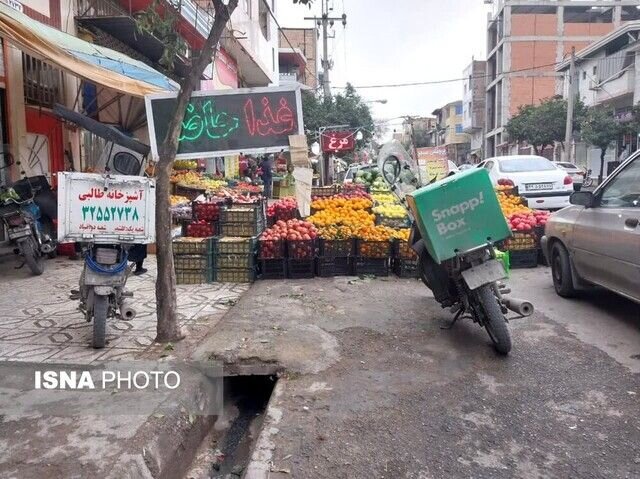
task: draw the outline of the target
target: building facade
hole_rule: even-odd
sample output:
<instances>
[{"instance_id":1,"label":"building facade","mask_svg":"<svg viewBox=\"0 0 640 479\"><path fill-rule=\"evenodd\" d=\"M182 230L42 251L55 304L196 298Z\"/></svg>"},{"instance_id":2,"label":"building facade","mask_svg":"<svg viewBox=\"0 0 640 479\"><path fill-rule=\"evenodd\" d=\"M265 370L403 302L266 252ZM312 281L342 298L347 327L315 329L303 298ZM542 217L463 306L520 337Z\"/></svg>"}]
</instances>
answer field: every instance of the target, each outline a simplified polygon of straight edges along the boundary
<instances>
[{"instance_id":1,"label":"building facade","mask_svg":"<svg viewBox=\"0 0 640 479\"><path fill-rule=\"evenodd\" d=\"M587 107L600 106L607 107L620 123L630 120L633 108L640 104L640 19L624 24L609 34L576 53L575 60L575 91ZM632 132L620 136L608 151L605 161L615 164L624 150L628 153L635 151L640 147L638 139L639 132ZM600 151L578 142L574 147L573 157L578 164L596 171L600 168ZM564 79L563 96L568 99L570 90L569 71L571 62L567 60L557 67L557 71L562 74Z\"/></svg>"},{"instance_id":2,"label":"building facade","mask_svg":"<svg viewBox=\"0 0 640 479\"><path fill-rule=\"evenodd\" d=\"M432 138L433 146L446 146L449 160L457 164L465 163L470 152L470 139L468 134L464 133L463 126L463 101L455 101L435 110L431 113L437 118L436 126L432 133Z\"/></svg>"},{"instance_id":3,"label":"building facade","mask_svg":"<svg viewBox=\"0 0 640 479\"><path fill-rule=\"evenodd\" d=\"M295 83L299 83L315 91L318 86L317 43L318 33L315 28L283 28L279 35L280 84Z\"/></svg>"},{"instance_id":4,"label":"building facade","mask_svg":"<svg viewBox=\"0 0 640 479\"><path fill-rule=\"evenodd\" d=\"M488 23L486 117L486 156L506 154L517 148L509 143L504 128L510 117L518 112L520 105L537 104L542 100L562 93L562 75L556 71L556 66L569 56L573 48L579 51L624 23L640 18L637 0L586 0L578 2L567 0L493 0L493 13L489 15Z\"/></svg>"},{"instance_id":5,"label":"building facade","mask_svg":"<svg viewBox=\"0 0 640 479\"><path fill-rule=\"evenodd\" d=\"M486 61L472 60L471 64L464 70L463 75L464 80L463 85L463 116L462 123L463 131L469 135L470 147L470 155L469 162L477 163L483 159L484 132L486 109Z\"/></svg>"}]
</instances>

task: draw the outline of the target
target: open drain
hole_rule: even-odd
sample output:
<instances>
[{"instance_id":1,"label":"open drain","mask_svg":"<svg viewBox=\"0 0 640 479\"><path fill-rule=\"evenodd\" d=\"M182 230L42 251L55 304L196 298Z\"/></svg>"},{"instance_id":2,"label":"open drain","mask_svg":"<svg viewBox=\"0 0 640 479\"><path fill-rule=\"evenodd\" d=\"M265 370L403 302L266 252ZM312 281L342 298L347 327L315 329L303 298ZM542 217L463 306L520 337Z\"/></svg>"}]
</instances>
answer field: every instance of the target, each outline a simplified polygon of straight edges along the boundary
<instances>
[{"instance_id":1,"label":"open drain","mask_svg":"<svg viewBox=\"0 0 640 479\"><path fill-rule=\"evenodd\" d=\"M261 430L265 411L277 380L276 376L268 375L254 375L252 376L232 376L224 378L224 403L223 412L203 442L190 469L184 477L190 479L236 479L241 478L249 461L254 442L257 438Z\"/></svg>"}]
</instances>

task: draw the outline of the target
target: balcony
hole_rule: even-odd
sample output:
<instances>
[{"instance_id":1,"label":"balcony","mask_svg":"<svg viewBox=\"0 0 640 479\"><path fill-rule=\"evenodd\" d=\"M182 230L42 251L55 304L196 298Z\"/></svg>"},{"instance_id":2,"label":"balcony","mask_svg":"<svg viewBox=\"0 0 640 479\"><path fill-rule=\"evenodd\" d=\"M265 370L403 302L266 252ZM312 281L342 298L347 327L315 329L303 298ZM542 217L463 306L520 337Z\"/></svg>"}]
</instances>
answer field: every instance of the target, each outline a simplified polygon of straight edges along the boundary
<instances>
[{"instance_id":1,"label":"balcony","mask_svg":"<svg viewBox=\"0 0 640 479\"><path fill-rule=\"evenodd\" d=\"M279 80L281 85L296 83L298 82L298 74L294 72L292 73L285 73L281 72L279 75Z\"/></svg>"}]
</instances>

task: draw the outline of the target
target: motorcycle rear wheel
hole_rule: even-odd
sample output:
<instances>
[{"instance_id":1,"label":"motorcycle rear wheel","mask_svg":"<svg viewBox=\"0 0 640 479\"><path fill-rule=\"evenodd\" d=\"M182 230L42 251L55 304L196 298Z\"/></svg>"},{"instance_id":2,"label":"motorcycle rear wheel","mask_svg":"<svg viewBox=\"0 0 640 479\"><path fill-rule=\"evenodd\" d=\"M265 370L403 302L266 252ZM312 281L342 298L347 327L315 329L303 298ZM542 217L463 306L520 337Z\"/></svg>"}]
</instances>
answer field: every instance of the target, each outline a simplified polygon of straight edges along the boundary
<instances>
[{"instance_id":1,"label":"motorcycle rear wheel","mask_svg":"<svg viewBox=\"0 0 640 479\"><path fill-rule=\"evenodd\" d=\"M511 338L507 323L491 284L487 284L477 289L476 292L480 305L485 313L484 326L497 352L502 355L507 355L510 351L512 347Z\"/></svg>"},{"instance_id":2,"label":"motorcycle rear wheel","mask_svg":"<svg viewBox=\"0 0 640 479\"><path fill-rule=\"evenodd\" d=\"M101 349L105 347L106 341L106 326L109 304L109 296L94 295L93 300L93 339L92 344L94 349Z\"/></svg>"},{"instance_id":3,"label":"motorcycle rear wheel","mask_svg":"<svg viewBox=\"0 0 640 479\"><path fill-rule=\"evenodd\" d=\"M34 275L38 276L42 274L44 271L43 257L39 254L37 249L32 238L28 238L20 244L20 249L29 268Z\"/></svg>"}]
</instances>

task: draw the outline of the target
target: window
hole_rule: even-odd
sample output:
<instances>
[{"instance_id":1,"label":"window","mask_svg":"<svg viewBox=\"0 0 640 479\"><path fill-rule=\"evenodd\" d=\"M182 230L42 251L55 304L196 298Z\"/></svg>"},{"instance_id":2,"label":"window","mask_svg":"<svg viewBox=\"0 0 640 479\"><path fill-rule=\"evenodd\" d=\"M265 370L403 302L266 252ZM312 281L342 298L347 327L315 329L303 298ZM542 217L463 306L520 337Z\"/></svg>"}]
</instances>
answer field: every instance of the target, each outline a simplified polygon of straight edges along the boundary
<instances>
[{"instance_id":1,"label":"window","mask_svg":"<svg viewBox=\"0 0 640 479\"><path fill-rule=\"evenodd\" d=\"M269 41L271 36L270 25L270 13L269 8L267 4L265 4L264 0L260 0L258 9L259 15L259 22L261 31L265 39Z\"/></svg>"},{"instance_id":2,"label":"window","mask_svg":"<svg viewBox=\"0 0 640 479\"><path fill-rule=\"evenodd\" d=\"M597 75L597 66L593 66L592 73L594 77Z\"/></svg>"},{"instance_id":3,"label":"window","mask_svg":"<svg viewBox=\"0 0 640 479\"><path fill-rule=\"evenodd\" d=\"M56 103L63 103L63 85L62 72L48 64L23 53L22 56L24 87L24 94L26 103L33 105L51 108Z\"/></svg>"},{"instance_id":4,"label":"window","mask_svg":"<svg viewBox=\"0 0 640 479\"><path fill-rule=\"evenodd\" d=\"M463 109L462 105L456 105L455 108L455 114L457 115L461 115L462 113L462 109Z\"/></svg>"},{"instance_id":5,"label":"window","mask_svg":"<svg viewBox=\"0 0 640 479\"><path fill-rule=\"evenodd\" d=\"M617 174L605 188L600 197L600 206L604 208L640 208L640 161L636 159Z\"/></svg>"},{"instance_id":6,"label":"window","mask_svg":"<svg viewBox=\"0 0 640 479\"><path fill-rule=\"evenodd\" d=\"M461 124L456 124L455 126L455 130L456 134L459 134L463 133L463 129Z\"/></svg>"},{"instance_id":7,"label":"window","mask_svg":"<svg viewBox=\"0 0 640 479\"><path fill-rule=\"evenodd\" d=\"M521 172L544 171L549 171L557 169L555 165L552 162L545 158L539 157L524 157L505 160L502 160L499 164L500 171L510 173Z\"/></svg>"},{"instance_id":8,"label":"window","mask_svg":"<svg viewBox=\"0 0 640 479\"><path fill-rule=\"evenodd\" d=\"M587 73L588 72L584 71L583 70L582 75L583 80L586 80L587 78Z\"/></svg>"},{"instance_id":9,"label":"window","mask_svg":"<svg viewBox=\"0 0 640 479\"><path fill-rule=\"evenodd\" d=\"M566 6L564 9L564 23L613 23L613 7L600 7L578 6Z\"/></svg>"},{"instance_id":10,"label":"window","mask_svg":"<svg viewBox=\"0 0 640 479\"><path fill-rule=\"evenodd\" d=\"M488 162L484 163L483 168L488 169L486 170L491 170L493 168L494 164L494 162L492 161L486 161Z\"/></svg>"},{"instance_id":11,"label":"window","mask_svg":"<svg viewBox=\"0 0 640 479\"><path fill-rule=\"evenodd\" d=\"M633 6L623 6L622 8L621 17L622 21L627 21L640 20L640 8Z\"/></svg>"}]
</instances>

